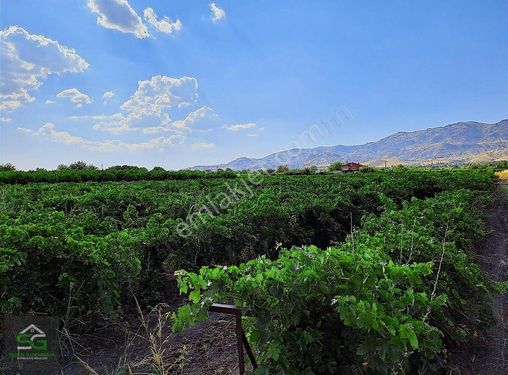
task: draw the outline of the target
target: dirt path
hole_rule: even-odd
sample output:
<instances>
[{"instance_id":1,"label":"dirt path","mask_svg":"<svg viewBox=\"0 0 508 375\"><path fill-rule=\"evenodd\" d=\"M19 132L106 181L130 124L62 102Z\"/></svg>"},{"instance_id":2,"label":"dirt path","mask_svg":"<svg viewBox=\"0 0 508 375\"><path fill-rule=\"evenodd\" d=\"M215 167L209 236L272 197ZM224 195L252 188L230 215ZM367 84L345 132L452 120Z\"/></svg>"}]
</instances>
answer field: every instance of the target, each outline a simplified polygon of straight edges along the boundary
<instances>
[{"instance_id":1,"label":"dirt path","mask_svg":"<svg viewBox=\"0 0 508 375\"><path fill-rule=\"evenodd\" d=\"M498 319L496 326L489 331L486 342L474 344L471 349L459 356L461 363L450 374L473 375L508 375L508 293L496 297L493 303L493 310ZM500 184L491 207L488 212L488 227L491 232L488 236L486 245L479 255L478 260L481 268L497 280L508 280L508 184Z\"/></svg>"},{"instance_id":2,"label":"dirt path","mask_svg":"<svg viewBox=\"0 0 508 375\"><path fill-rule=\"evenodd\" d=\"M164 342L158 341L159 345L154 346L167 365L165 374L178 375L238 375L238 361L234 327L235 323L233 318L225 315L211 313L209 320L202 322L180 334L171 333L170 322L165 322L162 334ZM131 321L123 323L122 327L112 327L95 338L91 336L80 337L81 345L75 354L82 362L76 359L71 361L62 371L62 375L106 375L129 374L149 374L160 373L154 366L156 359L151 351L152 345L144 338L148 337L139 328L139 323L135 317ZM150 320L151 332L157 332L156 326L157 316L152 316Z\"/></svg>"}]
</instances>

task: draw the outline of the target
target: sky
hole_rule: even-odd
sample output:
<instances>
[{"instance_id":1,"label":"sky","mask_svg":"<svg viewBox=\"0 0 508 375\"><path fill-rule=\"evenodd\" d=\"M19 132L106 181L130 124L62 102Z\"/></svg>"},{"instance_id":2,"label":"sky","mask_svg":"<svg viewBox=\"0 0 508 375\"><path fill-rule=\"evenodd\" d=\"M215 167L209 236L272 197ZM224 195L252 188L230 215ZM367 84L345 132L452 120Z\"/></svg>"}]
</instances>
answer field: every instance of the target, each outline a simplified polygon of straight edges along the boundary
<instances>
[{"instance_id":1,"label":"sky","mask_svg":"<svg viewBox=\"0 0 508 375\"><path fill-rule=\"evenodd\" d=\"M260 157L289 148L360 144L380 139L396 132L423 129L463 121L496 122L508 117L508 2L504 0L475 1L339 0L302 1L262 0L219 0L215 2L195 0L0 0L0 163L12 162L18 169L49 168L81 160L105 167L124 164L173 169L227 162L239 157ZM309 130L327 124L327 131L308 138Z\"/></svg>"}]
</instances>

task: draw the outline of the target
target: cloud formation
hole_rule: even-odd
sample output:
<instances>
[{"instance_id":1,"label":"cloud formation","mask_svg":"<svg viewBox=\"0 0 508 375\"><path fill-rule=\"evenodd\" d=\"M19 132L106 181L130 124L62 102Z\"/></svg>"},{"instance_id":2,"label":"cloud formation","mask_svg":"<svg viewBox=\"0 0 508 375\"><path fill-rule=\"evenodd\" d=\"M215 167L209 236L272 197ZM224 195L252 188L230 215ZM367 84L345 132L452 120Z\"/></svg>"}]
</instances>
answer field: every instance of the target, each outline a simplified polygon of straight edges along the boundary
<instances>
[{"instance_id":1,"label":"cloud formation","mask_svg":"<svg viewBox=\"0 0 508 375\"><path fill-rule=\"evenodd\" d=\"M166 137L162 136L150 139L148 141L136 143L129 143L118 140L109 140L99 141L89 140L69 133L65 131L58 131L53 123L47 123L35 131L24 128L17 128L18 131L26 134L30 134L35 138L48 138L55 142L70 145L79 145L91 151L100 152L138 151L153 150L162 150L166 147L181 143L185 138L177 134Z\"/></svg>"},{"instance_id":2,"label":"cloud formation","mask_svg":"<svg viewBox=\"0 0 508 375\"><path fill-rule=\"evenodd\" d=\"M158 20L155 11L151 8L146 8L143 13L144 15L144 19L158 31L163 33L170 34L181 30L182 26L180 19L177 19L174 23L166 16L162 19Z\"/></svg>"},{"instance_id":3,"label":"cloud formation","mask_svg":"<svg viewBox=\"0 0 508 375\"><path fill-rule=\"evenodd\" d=\"M12 111L27 103L33 102L35 98L31 96L29 92L38 88L49 75L67 73L77 73L85 71L89 65L75 50L61 45L58 41L53 40L41 35L34 35L29 33L24 29L18 26L12 26L0 32L0 64L2 71L0 75L0 111Z\"/></svg>"},{"instance_id":4,"label":"cloud formation","mask_svg":"<svg viewBox=\"0 0 508 375\"><path fill-rule=\"evenodd\" d=\"M134 34L136 38L141 39L149 37L149 33L145 25L142 20L136 12L126 0L88 0L88 8L94 13L98 15L97 20L97 24L105 28L120 31L120 32Z\"/></svg>"},{"instance_id":5,"label":"cloud formation","mask_svg":"<svg viewBox=\"0 0 508 375\"><path fill-rule=\"evenodd\" d=\"M0 122L7 123L7 122L11 122L12 120L12 118L2 117L0 117Z\"/></svg>"},{"instance_id":6,"label":"cloud formation","mask_svg":"<svg viewBox=\"0 0 508 375\"><path fill-rule=\"evenodd\" d=\"M159 115L169 108L174 107L183 107L196 102L198 95L198 83L195 78L186 76L180 78L176 78L160 75L156 75L149 80L139 81L137 90L127 101L122 104L121 108L129 112L134 112L137 116L150 115Z\"/></svg>"},{"instance_id":7,"label":"cloud formation","mask_svg":"<svg viewBox=\"0 0 508 375\"><path fill-rule=\"evenodd\" d=\"M76 88L71 88L64 90L57 94L56 96L59 98L66 98L68 99L79 108L80 107L84 104L89 104L92 102L92 98L88 95L81 92Z\"/></svg>"},{"instance_id":8,"label":"cloud formation","mask_svg":"<svg viewBox=\"0 0 508 375\"><path fill-rule=\"evenodd\" d=\"M107 104L110 99L114 97L114 95L115 95L113 91L106 91L103 95L103 100L104 98L103 104Z\"/></svg>"},{"instance_id":9,"label":"cloud formation","mask_svg":"<svg viewBox=\"0 0 508 375\"><path fill-rule=\"evenodd\" d=\"M121 105L121 109L125 112L114 113L109 119L95 124L93 129L106 131L117 134L140 129L142 127L150 129L146 132L153 132L157 129L167 128L171 124L171 119L167 111L171 108L179 108L191 105L197 101L198 95L198 83L195 78L186 76L179 78L175 78L161 75L157 75L148 80L139 81L137 90L130 98Z\"/></svg>"},{"instance_id":10,"label":"cloud formation","mask_svg":"<svg viewBox=\"0 0 508 375\"><path fill-rule=\"evenodd\" d=\"M204 143L195 143L191 144L191 149L196 150L207 150L215 148L217 146L213 143L208 143L202 142Z\"/></svg>"},{"instance_id":11,"label":"cloud formation","mask_svg":"<svg viewBox=\"0 0 508 375\"><path fill-rule=\"evenodd\" d=\"M188 114L185 119L172 122L172 127L178 129L184 129L189 128L189 126L195 123L199 118L204 118L208 115L216 116L216 114L209 106L204 106Z\"/></svg>"},{"instance_id":12,"label":"cloud formation","mask_svg":"<svg viewBox=\"0 0 508 375\"><path fill-rule=\"evenodd\" d=\"M114 96L114 92L112 91L107 91L103 94L103 98L105 99L109 99L113 97Z\"/></svg>"},{"instance_id":13,"label":"cloud formation","mask_svg":"<svg viewBox=\"0 0 508 375\"><path fill-rule=\"evenodd\" d=\"M211 16L212 21L214 22L218 22L222 20L226 17L226 15L225 11L216 5L217 4L213 2L209 4L209 7L212 13Z\"/></svg>"},{"instance_id":14,"label":"cloud formation","mask_svg":"<svg viewBox=\"0 0 508 375\"><path fill-rule=\"evenodd\" d=\"M235 132L247 129L251 129L256 127L256 124L254 123L241 123L243 124L239 124L225 125L222 127L230 131Z\"/></svg>"}]
</instances>

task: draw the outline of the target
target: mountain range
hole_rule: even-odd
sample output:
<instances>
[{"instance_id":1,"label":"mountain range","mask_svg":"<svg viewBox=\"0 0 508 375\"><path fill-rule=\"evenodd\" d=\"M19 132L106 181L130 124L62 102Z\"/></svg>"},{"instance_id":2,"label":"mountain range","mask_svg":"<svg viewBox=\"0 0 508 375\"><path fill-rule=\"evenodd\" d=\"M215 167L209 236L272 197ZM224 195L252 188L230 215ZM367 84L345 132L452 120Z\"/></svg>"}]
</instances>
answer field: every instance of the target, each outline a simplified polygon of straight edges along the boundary
<instances>
[{"instance_id":1,"label":"mountain range","mask_svg":"<svg viewBox=\"0 0 508 375\"><path fill-rule=\"evenodd\" d=\"M454 123L444 126L409 132L400 132L393 134L378 141L359 145L346 146L342 145L288 150L274 153L262 158L252 158L242 157L224 164L205 166L196 166L189 169L200 170L213 170L230 168L234 170L251 170L275 168L280 165L286 165L291 168L302 168L313 165L320 167L325 167L336 161L346 162L353 161L373 166L404 164L415 165L440 164L458 164L470 162L483 162L503 160L508 160L508 118L494 124L490 124L471 121Z\"/></svg>"}]
</instances>

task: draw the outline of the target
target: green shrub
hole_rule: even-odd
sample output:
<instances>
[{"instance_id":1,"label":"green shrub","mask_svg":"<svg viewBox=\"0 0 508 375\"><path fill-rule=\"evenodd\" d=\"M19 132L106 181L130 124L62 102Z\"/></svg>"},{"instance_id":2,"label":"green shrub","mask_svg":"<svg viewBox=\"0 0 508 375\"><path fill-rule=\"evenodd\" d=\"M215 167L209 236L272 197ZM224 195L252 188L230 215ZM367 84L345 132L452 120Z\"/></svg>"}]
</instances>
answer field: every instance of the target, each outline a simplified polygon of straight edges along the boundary
<instances>
[{"instance_id":1,"label":"green shrub","mask_svg":"<svg viewBox=\"0 0 508 375\"><path fill-rule=\"evenodd\" d=\"M133 250L132 241L126 232L118 232L105 236L86 235L81 227L75 226L70 228L63 213L51 211L43 211L21 214L17 219L11 219L3 215L0 226L0 310L4 313L20 314L30 311L43 312L60 316L65 315L70 299L75 314L81 319L89 322L117 316L120 299L121 288L124 282L135 277L139 273L140 261Z\"/></svg>"},{"instance_id":2,"label":"green shrub","mask_svg":"<svg viewBox=\"0 0 508 375\"><path fill-rule=\"evenodd\" d=\"M365 218L363 229L353 233L342 245L322 250L312 246L283 251L277 259L271 260L263 256L237 266L212 268L204 267L197 273L179 271L178 278L181 293L189 293L190 305L180 307L173 329L180 330L207 316L207 308L213 302L234 302L250 318L244 319L248 335L262 364L257 373L312 374L360 373L377 374L400 374L431 373L440 367L436 357L442 354L443 345L463 341L472 336L474 331L484 329L494 322L489 306L497 285L490 281L474 262L471 252L474 242L485 234L481 200L470 191L458 190L422 200L415 199L398 209L393 201L385 200L385 211L382 215Z\"/></svg>"},{"instance_id":3,"label":"green shrub","mask_svg":"<svg viewBox=\"0 0 508 375\"><path fill-rule=\"evenodd\" d=\"M378 171L367 174L305 175L283 175L265 176L259 184L251 186L252 194L243 196L230 206L219 210L204 222L198 221L189 238L180 237L176 228L191 213L228 191L227 187L241 182L246 174L227 172L208 173L195 171L165 172L159 169L149 172L143 168L115 167L108 171L80 170L17 172L0 172L0 179L11 175L16 184L0 184L0 312L24 313L29 311L62 314L71 297L75 306L74 311L90 322L93 316L113 318L129 308L132 291L144 305L152 305L169 297L175 269L195 270L204 265L225 265L238 264L262 255L274 260L280 252L279 243L286 247L314 244L321 248L342 242L352 229L361 225L361 217L370 214L375 218L385 209L389 198L394 210L401 208L412 197L431 198L442 192L465 188L472 191L490 191L494 181L492 172L485 169L465 169L435 170L410 169ZM160 174L149 177L160 181L142 181L151 172ZM469 226L479 227L476 222L467 222ZM467 303L469 296L459 295ZM371 230L378 231L370 221Z\"/></svg>"}]
</instances>

